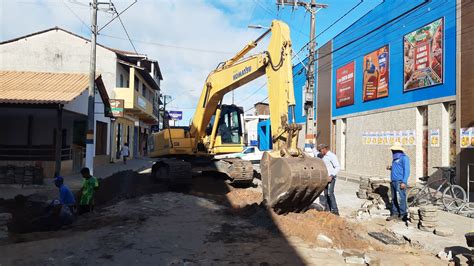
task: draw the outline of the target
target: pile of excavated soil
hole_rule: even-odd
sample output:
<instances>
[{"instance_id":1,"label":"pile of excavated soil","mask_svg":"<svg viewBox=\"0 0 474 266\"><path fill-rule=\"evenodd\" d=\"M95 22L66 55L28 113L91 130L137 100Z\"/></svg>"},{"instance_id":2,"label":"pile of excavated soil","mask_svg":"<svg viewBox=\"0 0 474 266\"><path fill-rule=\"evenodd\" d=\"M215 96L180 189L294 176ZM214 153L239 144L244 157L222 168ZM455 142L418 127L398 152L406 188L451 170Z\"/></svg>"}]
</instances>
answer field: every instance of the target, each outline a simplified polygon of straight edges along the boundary
<instances>
[{"instance_id":1,"label":"pile of excavated soil","mask_svg":"<svg viewBox=\"0 0 474 266\"><path fill-rule=\"evenodd\" d=\"M258 204L262 203L263 197L262 193L246 189L235 189L226 194L227 199L232 207L235 208L242 208L248 205L251 205L255 203Z\"/></svg>"},{"instance_id":2,"label":"pile of excavated soil","mask_svg":"<svg viewBox=\"0 0 474 266\"><path fill-rule=\"evenodd\" d=\"M330 238L333 242L333 246L339 248L366 249L369 247L369 243L365 240L359 237L360 233L364 231L362 228L345 220L345 219L327 212L322 212L315 210L310 210L304 213L290 213L286 215L278 215L272 211L272 216L279 229L287 236L296 236L308 242L316 243L318 234L322 234Z\"/></svg>"},{"instance_id":3,"label":"pile of excavated soil","mask_svg":"<svg viewBox=\"0 0 474 266\"><path fill-rule=\"evenodd\" d=\"M258 205L261 204L263 197L262 193L247 189L235 189L226 194L226 196L230 204L234 209L234 213L238 215L245 216L255 224L269 226L273 224L277 226L279 230L287 236L296 236L307 242L317 243L317 236L322 233L333 241L333 246L338 248L367 249L370 244L359 236L363 229L357 225L346 221L345 219L327 212L322 212L315 210L310 210L304 213L290 213L286 215L279 215Z\"/></svg>"}]
</instances>

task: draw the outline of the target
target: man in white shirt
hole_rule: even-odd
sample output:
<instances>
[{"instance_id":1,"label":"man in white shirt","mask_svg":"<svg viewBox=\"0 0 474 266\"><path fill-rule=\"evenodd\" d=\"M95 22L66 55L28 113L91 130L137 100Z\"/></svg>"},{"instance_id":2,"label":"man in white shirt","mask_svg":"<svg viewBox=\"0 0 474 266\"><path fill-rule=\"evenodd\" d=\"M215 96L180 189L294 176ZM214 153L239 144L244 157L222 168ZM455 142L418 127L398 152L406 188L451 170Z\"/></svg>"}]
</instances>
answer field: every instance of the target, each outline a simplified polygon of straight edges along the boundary
<instances>
[{"instance_id":1,"label":"man in white shirt","mask_svg":"<svg viewBox=\"0 0 474 266\"><path fill-rule=\"evenodd\" d=\"M325 189L324 192L326 199L326 210L331 212L336 215L339 215L336 199L334 193L335 184L337 175L340 170L340 165L336 155L330 151L327 144L319 144L317 147L317 152L315 152L315 157L322 159L325 164L327 168L328 174L328 179L327 177L328 184Z\"/></svg>"}]
</instances>

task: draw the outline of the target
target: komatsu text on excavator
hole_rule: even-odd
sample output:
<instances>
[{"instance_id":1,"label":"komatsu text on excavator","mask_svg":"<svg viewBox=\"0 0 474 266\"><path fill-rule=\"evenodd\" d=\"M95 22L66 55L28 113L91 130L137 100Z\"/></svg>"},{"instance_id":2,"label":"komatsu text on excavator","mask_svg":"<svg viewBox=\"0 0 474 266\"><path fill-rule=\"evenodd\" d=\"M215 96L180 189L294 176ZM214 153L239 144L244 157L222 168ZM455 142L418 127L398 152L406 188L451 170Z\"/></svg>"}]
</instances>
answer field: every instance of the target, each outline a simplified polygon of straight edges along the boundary
<instances>
[{"instance_id":1,"label":"komatsu text on excavator","mask_svg":"<svg viewBox=\"0 0 474 266\"><path fill-rule=\"evenodd\" d=\"M244 184L253 182L253 168L251 163L237 158L219 160L214 158L215 155L242 151L243 146L241 117L243 110L234 105L222 105L224 95L263 75L267 77L271 130L273 149L264 153L260 164L264 202L278 213L297 212L305 211L327 185L327 170L322 160L308 156L297 147L298 132L302 129L300 125L294 123L294 109L295 105L292 70L292 52L289 28L285 23L275 20L267 31L256 40L248 44L232 58L220 64L207 78L190 127L167 128L152 135L150 143L150 156L161 158L152 168L152 174L155 178L169 181L175 183L189 183L193 172L202 171L215 171L226 174L230 182ZM270 32L271 35L267 51L244 58L247 53L257 46L258 42Z\"/></svg>"}]
</instances>

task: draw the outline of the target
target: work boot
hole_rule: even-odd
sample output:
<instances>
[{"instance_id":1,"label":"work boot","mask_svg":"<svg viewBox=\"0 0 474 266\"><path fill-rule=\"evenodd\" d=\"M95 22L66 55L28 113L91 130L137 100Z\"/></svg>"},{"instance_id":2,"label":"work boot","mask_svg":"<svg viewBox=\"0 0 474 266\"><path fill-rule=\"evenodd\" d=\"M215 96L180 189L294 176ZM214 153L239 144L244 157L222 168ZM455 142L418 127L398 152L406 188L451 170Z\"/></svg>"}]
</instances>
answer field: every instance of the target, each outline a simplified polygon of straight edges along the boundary
<instances>
[{"instance_id":1,"label":"work boot","mask_svg":"<svg viewBox=\"0 0 474 266\"><path fill-rule=\"evenodd\" d=\"M398 215L393 215L389 217L385 220L387 221L398 220L400 219Z\"/></svg>"}]
</instances>

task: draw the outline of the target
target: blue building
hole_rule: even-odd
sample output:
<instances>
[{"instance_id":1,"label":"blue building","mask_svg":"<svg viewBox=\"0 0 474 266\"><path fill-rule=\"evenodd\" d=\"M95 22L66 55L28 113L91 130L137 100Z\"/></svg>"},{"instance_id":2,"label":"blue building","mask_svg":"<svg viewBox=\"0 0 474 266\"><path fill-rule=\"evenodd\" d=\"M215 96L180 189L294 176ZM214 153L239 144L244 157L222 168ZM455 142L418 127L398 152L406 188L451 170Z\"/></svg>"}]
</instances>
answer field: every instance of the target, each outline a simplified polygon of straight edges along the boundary
<instances>
[{"instance_id":1,"label":"blue building","mask_svg":"<svg viewBox=\"0 0 474 266\"><path fill-rule=\"evenodd\" d=\"M461 186L466 184L466 171L468 162L474 163L474 142L470 145L470 135L474 139L474 133L466 136L466 128L474 127L473 97L474 81L472 67L459 67L468 62L467 57L473 59L472 34L467 34L474 24L474 17L468 13L474 11L474 4L459 4L453 0L414 0L410 1L384 1L319 49L317 63L317 83L316 110L317 142L329 144L339 157L345 175L389 177L386 167L391 161L391 154L388 149L394 142L399 141L404 145L411 160L411 171L410 182L416 182L418 177L429 175L440 175L435 166L457 166ZM299 80L295 76L295 95L299 90ZM459 141L462 134L468 141Z\"/></svg>"}]
</instances>

